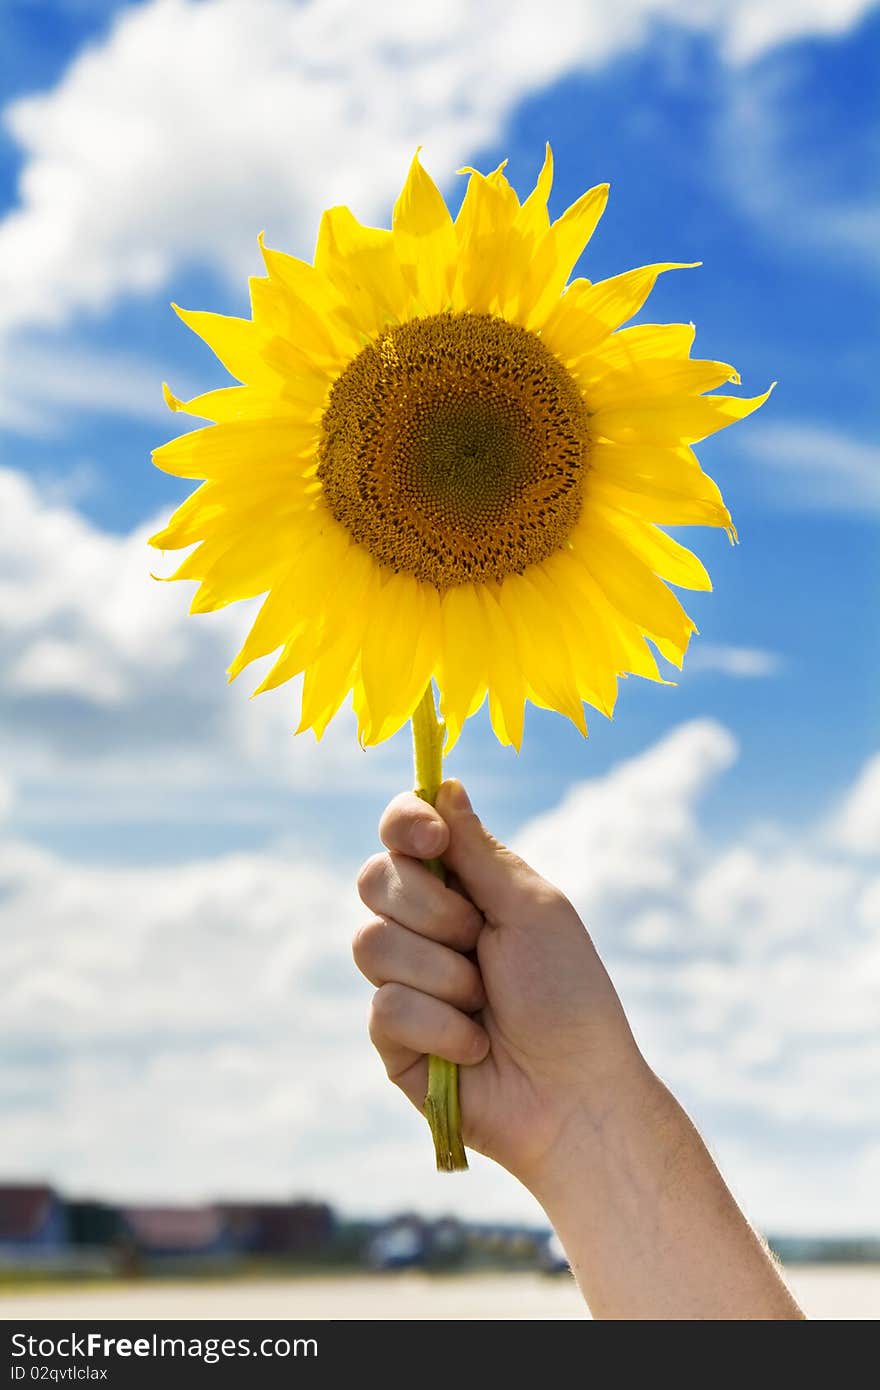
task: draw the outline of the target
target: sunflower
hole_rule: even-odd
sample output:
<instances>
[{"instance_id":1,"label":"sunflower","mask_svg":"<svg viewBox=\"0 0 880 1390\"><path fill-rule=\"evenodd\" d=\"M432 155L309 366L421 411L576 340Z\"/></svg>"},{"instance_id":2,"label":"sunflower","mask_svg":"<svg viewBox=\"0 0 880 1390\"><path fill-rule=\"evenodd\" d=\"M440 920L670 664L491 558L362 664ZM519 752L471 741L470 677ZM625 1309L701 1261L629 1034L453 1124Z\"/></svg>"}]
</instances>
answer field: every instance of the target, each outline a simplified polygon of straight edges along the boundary
<instances>
[{"instance_id":1,"label":"sunflower","mask_svg":"<svg viewBox=\"0 0 880 1390\"><path fill-rule=\"evenodd\" d=\"M264 595L258 615L229 673L232 679L253 660L276 654L258 693L303 674L300 725L320 736L350 691L363 745L379 743L413 718L417 791L433 803L442 777L442 755L487 697L492 726L501 743L520 747L526 701L566 714L585 735L584 702L611 716L621 675L662 680L650 645L679 668L695 626L667 585L710 589L703 564L659 526L700 523L735 532L719 491L691 451L694 443L755 410L766 399L705 394L740 377L728 363L691 359L692 325L621 326L641 309L660 274L682 266L655 263L597 283L568 277L606 208L607 184L588 190L553 224L547 215L553 165L549 149L535 188L521 204L501 166L486 177L473 169L456 219L415 155L388 231L362 226L344 206L323 214L313 265L262 246L267 275L251 280L251 320L176 309L238 382L183 403L165 389L169 406L215 423L176 439L153 453L160 469L203 482L150 543L162 549L194 547L172 578L198 580L193 613ZM467 1168L461 1137L457 1067L432 1056L425 1106L441 1170ZM435 715L433 682L439 688L442 722Z\"/></svg>"},{"instance_id":2,"label":"sunflower","mask_svg":"<svg viewBox=\"0 0 880 1390\"><path fill-rule=\"evenodd\" d=\"M388 739L412 716L436 680L448 749L487 696L493 730L502 743L520 747L526 701L563 713L585 734L584 702L610 716L621 675L662 680L651 647L680 668L695 625L667 585L709 590L711 581L698 558L659 527L698 524L734 529L718 489L697 462L692 445L755 410L767 398L704 394L740 378L730 364L690 358L694 327L681 324L622 326L641 309L660 274L685 266L655 263L594 283L569 277L606 206L607 184L587 191L552 224L547 213L553 163L549 149L535 188L522 203L500 167L486 176L472 169L455 219L416 154L387 231L364 226L343 206L323 213L313 265L261 245L267 276L251 279L251 319L176 309L238 382L182 403L165 388L169 407L215 423L177 438L153 453L159 469L203 482L150 543L164 551L195 546L171 578L198 580L193 613L265 594L259 613L229 672L231 679L256 659L276 654L259 692L303 674L300 729L320 735L351 691L363 745Z\"/></svg>"}]
</instances>

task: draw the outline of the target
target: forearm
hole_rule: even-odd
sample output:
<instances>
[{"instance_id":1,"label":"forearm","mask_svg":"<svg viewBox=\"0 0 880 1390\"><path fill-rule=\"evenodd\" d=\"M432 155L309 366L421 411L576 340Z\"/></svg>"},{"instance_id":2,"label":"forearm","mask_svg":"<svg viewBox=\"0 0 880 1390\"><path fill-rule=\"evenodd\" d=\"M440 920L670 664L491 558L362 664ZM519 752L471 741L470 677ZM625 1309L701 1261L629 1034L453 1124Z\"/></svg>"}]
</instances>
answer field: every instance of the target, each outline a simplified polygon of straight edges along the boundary
<instances>
[{"instance_id":1,"label":"forearm","mask_svg":"<svg viewBox=\"0 0 880 1390\"><path fill-rule=\"evenodd\" d=\"M802 1317L763 1244L745 1220L692 1123L664 1086L645 1068L638 1067L626 1092L615 1097L602 1114L586 1106L572 1117L547 1160L529 1183L560 1236L588 1305L596 1318L631 1320L788 1320Z\"/></svg>"}]
</instances>

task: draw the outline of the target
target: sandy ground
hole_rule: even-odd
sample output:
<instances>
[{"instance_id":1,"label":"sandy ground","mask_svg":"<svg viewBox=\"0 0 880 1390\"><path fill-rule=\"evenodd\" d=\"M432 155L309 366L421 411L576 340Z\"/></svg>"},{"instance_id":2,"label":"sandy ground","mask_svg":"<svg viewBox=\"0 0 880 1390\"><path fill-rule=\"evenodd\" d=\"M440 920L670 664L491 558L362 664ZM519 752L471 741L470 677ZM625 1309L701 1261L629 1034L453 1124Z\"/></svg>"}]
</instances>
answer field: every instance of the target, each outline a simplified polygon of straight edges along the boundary
<instances>
[{"instance_id":1,"label":"sandy ground","mask_svg":"<svg viewBox=\"0 0 880 1390\"><path fill-rule=\"evenodd\" d=\"M574 1284L566 1276L546 1277L531 1274L479 1275L432 1278L416 1273L403 1274L220 1283L167 1283L0 1296L0 1320L83 1319L321 1319L394 1320L431 1319L470 1320L568 1320L588 1317ZM880 1266L799 1266L788 1273L789 1282L809 1317L819 1320L872 1320L880 1318Z\"/></svg>"}]
</instances>

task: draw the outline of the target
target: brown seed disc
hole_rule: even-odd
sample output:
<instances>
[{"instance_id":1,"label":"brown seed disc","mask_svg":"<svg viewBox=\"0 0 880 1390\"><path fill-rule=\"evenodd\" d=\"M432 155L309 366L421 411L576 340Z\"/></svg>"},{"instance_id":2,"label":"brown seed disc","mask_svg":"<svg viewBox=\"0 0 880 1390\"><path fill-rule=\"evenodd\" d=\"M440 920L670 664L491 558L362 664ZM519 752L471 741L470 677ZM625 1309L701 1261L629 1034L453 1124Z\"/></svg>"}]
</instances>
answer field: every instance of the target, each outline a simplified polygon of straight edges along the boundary
<instances>
[{"instance_id":1,"label":"brown seed disc","mask_svg":"<svg viewBox=\"0 0 880 1390\"><path fill-rule=\"evenodd\" d=\"M410 573L441 590L466 582L500 580L546 558L563 544L578 519L589 446L588 412L575 380L536 335L503 319L482 314L440 314L390 327L356 356L334 384L323 419L318 472L330 511L382 566Z\"/></svg>"}]
</instances>

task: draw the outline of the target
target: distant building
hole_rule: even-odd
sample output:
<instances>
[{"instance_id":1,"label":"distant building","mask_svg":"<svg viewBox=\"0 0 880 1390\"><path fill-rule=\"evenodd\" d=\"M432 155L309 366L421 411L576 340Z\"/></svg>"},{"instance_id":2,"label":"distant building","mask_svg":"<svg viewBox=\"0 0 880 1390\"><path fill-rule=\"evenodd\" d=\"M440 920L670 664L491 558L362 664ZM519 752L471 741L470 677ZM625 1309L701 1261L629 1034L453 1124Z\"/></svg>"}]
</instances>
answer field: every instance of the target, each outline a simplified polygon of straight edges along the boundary
<instances>
[{"instance_id":1,"label":"distant building","mask_svg":"<svg viewBox=\"0 0 880 1390\"><path fill-rule=\"evenodd\" d=\"M289 1203L221 1203L219 1207L232 1248L242 1253L261 1255L317 1255L326 1251L333 1239L336 1227L334 1213L328 1204L315 1202L298 1201Z\"/></svg>"},{"instance_id":2,"label":"distant building","mask_svg":"<svg viewBox=\"0 0 880 1390\"><path fill-rule=\"evenodd\" d=\"M120 1242L122 1235L122 1223L119 1208L97 1200L75 1199L65 1202L69 1238L71 1245L77 1248L99 1249L116 1247Z\"/></svg>"},{"instance_id":3,"label":"distant building","mask_svg":"<svg viewBox=\"0 0 880 1390\"><path fill-rule=\"evenodd\" d=\"M143 1259L158 1259L176 1257L205 1257L223 1255L229 1251L229 1242L224 1219L220 1210L213 1206L185 1207L141 1207L130 1206L119 1209L119 1241Z\"/></svg>"},{"instance_id":4,"label":"distant building","mask_svg":"<svg viewBox=\"0 0 880 1390\"><path fill-rule=\"evenodd\" d=\"M375 1269L400 1269L414 1267L424 1267L436 1269L452 1267L460 1263L466 1251L466 1230L457 1218L444 1217L431 1221L412 1213L404 1213L392 1218L378 1227L370 1240L367 1251L367 1262Z\"/></svg>"},{"instance_id":5,"label":"distant building","mask_svg":"<svg viewBox=\"0 0 880 1390\"><path fill-rule=\"evenodd\" d=\"M567 1255L559 1238L555 1231L551 1231L544 1244L540 1247L539 1254L540 1267L547 1273L570 1273L570 1265Z\"/></svg>"},{"instance_id":6,"label":"distant building","mask_svg":"<svg viewBox=\"0 0 880 1390\"><path fill-rule=\"evenodd\" d=\"M402 1269L422 1266L426 1263L428 1248L427 1226L423 1219L413 1214L406 1214L391 1219L376 1231L369 1243L367 1251L367 1262L373 1268L379 1270Z\"/></svg>"},{"instance_id":7,"label":"distant building","mask_svg":"<svg viewBox=\"0 0 880 1390\"><path fill-rule=\"evenodd\" d=\"M50 1186L43 1185L0 1184L0 1259L17 1261L21 1259L59 1254L66 1249L68 1242L68 1230L63 1202Z\"/></svg>"}]
</instances>

